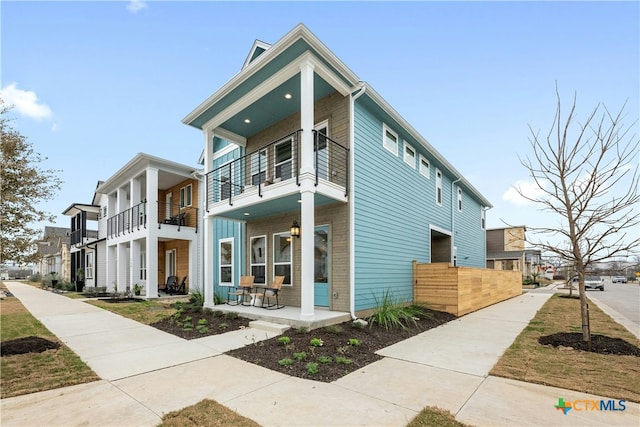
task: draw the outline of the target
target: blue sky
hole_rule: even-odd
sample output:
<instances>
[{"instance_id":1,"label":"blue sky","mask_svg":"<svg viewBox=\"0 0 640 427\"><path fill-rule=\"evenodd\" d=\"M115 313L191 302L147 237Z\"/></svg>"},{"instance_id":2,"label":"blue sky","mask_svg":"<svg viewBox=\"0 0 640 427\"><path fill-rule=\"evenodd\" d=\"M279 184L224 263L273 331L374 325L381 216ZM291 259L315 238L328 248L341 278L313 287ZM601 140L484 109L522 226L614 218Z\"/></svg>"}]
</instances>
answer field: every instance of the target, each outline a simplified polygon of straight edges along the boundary
<instances>
[{"instance_id":1,"label":"blue sky","mask_svg":"<svg viewBox=\"0 0 640 427\"><path fill-rule=\"evenodd\" d=\"M627 99L627 124L639 117L640 33L639 2L320 2L79 2L1 2L1 95L16 105L14 126L48 159L42 167L62 170L63 187L56 199L47 203L45 208L59 216L55 225L69 227L69 219L60 213L73 202L90 203L97 181L106 179L140 151L194 166L202 149L202 133L181 123L181 119L239 71L255 39L274 43L301 21L362 79L368 82L495 205L488 213L488 226L551 224L558 220L538 212L535 208L509 196L510 186L530 181L517 156L530 154L528 124L546 133L552 122L556 106L555 81L566 106L578 92L578 117L583 117L600 102L617 111Z\"/></svg>"}]
</instances>

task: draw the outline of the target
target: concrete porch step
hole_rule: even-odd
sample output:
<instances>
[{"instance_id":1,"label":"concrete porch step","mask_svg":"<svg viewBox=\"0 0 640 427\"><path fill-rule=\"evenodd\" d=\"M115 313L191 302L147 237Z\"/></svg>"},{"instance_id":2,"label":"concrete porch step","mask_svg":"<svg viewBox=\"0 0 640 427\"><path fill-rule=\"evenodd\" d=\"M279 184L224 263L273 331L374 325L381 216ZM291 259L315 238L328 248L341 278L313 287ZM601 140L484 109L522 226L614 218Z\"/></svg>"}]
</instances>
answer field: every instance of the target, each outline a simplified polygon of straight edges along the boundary
<instances>
[{"instance_id":1,"label":"concrete porch step","mask_svg":"<svg viewBox=\"0 0 640 427\"><path fill-rule=\"evenodd\" d=\"M280 334L284 333L284 332L292 327L290 325L286 325L278 324L261 320L254 320L249 323L249 327L257 329L275 333Z\"/></svg>"}]
</instances>

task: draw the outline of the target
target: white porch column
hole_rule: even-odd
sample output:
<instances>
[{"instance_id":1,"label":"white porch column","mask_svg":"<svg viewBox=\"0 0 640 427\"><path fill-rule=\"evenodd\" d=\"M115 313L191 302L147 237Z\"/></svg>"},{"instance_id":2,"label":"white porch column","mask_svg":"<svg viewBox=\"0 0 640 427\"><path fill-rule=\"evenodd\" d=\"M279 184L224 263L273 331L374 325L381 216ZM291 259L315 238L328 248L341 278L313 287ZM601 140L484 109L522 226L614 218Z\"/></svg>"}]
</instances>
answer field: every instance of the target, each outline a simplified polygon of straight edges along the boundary
<instances>
[{"instance_id":1,"label":"white porch column","mask_svg":"<svg viewBox=\"0 0 640 427\"><path fill-rule=\"evenodd\" d=\"M314 96L314 67L309 61L300 65L301 75L301 126L302 132L300 154L301 165L299 179L300 183L301 203L301 257L300 261L301 271L301 320L315 320L314 305L314 239L315 217L315 173L313 161Z\"/></svg>"},{"instance_id":2,"label":"white porch column","mask_svg":"<svg viewBox=\"0 0 640 427\"><path fill-rule=\"evenodd\" d=\"M128 258L127 243L117 243L117 253L118 263L117 278L116 285L117 283L116 291L120 292L124 292L126 290L127 282L128 264L129 256Z\"/></svg>"},{"instance_id":3,"label":"white porch column","mask_svg":"<svg viewBox=\"0 0 640 427\"><path fill-rule=\"evenodd\" d=\"M133 286L136 284L141 284L140 275L140 264L141 240L132 240L130 247L130 280L131 290L133 293Z\"/></svg>"},{"instance_id":4,"label":"white porch column","mask_svg":"<svg viewBox=\"0 0 640 427\"><path fill-rule=\"evenodd\" d=\"M214 222L214 217L205 217L204 219L203 242L203 256L204 278L203 288L204 290L204 302L205 306L210 306L214 304L213 255Z\"/></svg>"},{"instance_id":5,"label":"white porch column","mask_svg":"<svg viewBox=\"0 0 640 427\"><path fill-rule=\"evenodd\" d=\"M117 271L117 246L113 245L106 247L105 259L106 269L106 286L108 292L114 291L114 283L118 280L116 275Z\"/></svg>"},{"instance_id":6,"label":"white porch column","mask_svg":"<svg viewBox=\"0 0 640 427\"><path fill-rule=\"evenodd\" d=\"M154 168L146 168L146 207L145 205L147 234L146 241L146 267L147 271L146 290L146 298L158 298L158 293L157 288L159 283L158 272L158 210L158 169ZM163 284L166 278L161 278Z\"/></svg>"}]
</instances>

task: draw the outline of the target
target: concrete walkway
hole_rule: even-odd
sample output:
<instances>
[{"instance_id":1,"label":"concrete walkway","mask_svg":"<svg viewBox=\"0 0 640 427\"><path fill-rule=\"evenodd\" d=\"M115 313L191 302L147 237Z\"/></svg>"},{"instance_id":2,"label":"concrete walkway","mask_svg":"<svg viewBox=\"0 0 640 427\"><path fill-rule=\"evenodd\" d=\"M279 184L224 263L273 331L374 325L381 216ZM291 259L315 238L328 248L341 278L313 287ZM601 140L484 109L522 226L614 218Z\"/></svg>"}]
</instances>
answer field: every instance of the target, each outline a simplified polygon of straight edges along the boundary
<instances>
[{"instance_id":1,"label":"concrete walkway","mask_svg":"<svg viewBox=\"0 0 640 427\"><path fill-rule=\"evenodd\" d=\"M385 358L330 384L300 379L265 369L222 354L225 350L268 337L269 333L252 329L187 341L78 301L10 281L7 286L37 318L83 359L103 380L91 383L1 400L0 425L5 426L65 426L76 425L151 426L159 424L163 414L194 404L205 398L213 399L264 425L317 426L404 426L425 406L435 405L451 411L461 421L475 425L638 425L640 405L627 402L625 412L570 412L566 416L554 408L561 396L566 402L580 399L597 400L603 397L487 376L489 370L551 294L531 293L489 307L379 351Z\"/></svg>"}]
</instances>

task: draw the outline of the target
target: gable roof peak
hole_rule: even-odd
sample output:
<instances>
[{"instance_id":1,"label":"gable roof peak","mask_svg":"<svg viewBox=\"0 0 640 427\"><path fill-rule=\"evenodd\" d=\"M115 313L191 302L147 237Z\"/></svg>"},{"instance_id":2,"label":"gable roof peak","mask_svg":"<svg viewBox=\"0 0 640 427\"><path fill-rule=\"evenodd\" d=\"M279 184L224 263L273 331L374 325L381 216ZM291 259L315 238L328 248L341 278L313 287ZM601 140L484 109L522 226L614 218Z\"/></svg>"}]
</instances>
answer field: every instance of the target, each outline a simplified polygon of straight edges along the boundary
<instances>
[{"instance_id":1,"label":"gable roof peak","mask_svg":"<svg viewBox=\"0 0 640 427\"><path fill-rule=\"evenodd\" d=\"M269 44L260 40L256 39L254 42L252 47L241 69L245 69L251 62L257 58L268 49L272 46Z\"/></svg>"}]
</instances>

